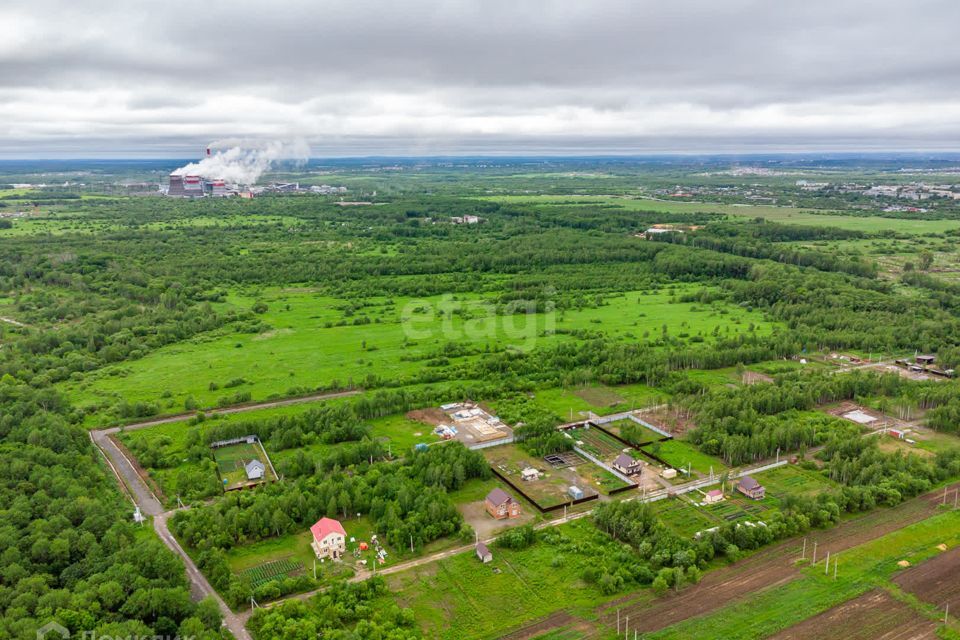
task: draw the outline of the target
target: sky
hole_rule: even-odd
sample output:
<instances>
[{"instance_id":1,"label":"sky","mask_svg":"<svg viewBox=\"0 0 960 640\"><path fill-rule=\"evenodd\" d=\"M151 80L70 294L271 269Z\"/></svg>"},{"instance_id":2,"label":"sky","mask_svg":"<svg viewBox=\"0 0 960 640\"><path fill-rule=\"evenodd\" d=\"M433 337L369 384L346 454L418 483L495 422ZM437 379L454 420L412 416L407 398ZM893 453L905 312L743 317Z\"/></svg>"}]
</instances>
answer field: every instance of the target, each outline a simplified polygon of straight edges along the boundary
<instances>
[{"instance_id":1,"label":"sky","mask_svg":"<svg viewBox=\"0 0 960 640\"><path fill-rule=\"evenodd\" d=\"M189 157L200 154L209 141L227 138L305 143L313 156L485 154L621 154L709 152L960 150L960 4L954 0L813 0L778 2L767 0L590 0L581 2L532 0L459 0L168 1L35 0L0 4L0 157Z\"/></svg>"}]
</instances>

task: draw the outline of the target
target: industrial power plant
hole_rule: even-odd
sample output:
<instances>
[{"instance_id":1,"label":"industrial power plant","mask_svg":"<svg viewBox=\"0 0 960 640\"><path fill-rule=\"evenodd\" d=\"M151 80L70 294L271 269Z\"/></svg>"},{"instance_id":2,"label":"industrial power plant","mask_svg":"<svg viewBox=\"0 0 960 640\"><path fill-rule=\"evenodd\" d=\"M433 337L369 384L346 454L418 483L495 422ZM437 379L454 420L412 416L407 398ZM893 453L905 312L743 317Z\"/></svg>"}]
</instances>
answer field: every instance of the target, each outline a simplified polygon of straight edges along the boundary
<instances>
[{"instance_id":1,"label":"industrial power plant","mask_svg":"<svg viewBox=\"0 0 960 640\"><path fill-rule=\"evenodd\" d=\"M224 197L240 193L235 189L228 188L225 181L221 179L208 180L196 175L182 175L174 173L169 175L169 184L166 194L173 197L201 197L205 196Z\"/></svg>"}]
</instances>

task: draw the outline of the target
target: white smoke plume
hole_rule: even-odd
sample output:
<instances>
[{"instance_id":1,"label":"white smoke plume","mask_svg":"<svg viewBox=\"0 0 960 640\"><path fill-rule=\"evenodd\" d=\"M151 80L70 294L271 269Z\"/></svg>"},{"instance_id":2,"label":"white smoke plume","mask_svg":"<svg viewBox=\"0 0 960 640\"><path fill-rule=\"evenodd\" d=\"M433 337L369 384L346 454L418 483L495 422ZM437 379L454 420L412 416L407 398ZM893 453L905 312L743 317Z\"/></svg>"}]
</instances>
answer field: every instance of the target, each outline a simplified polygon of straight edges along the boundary
<instances>
[{"instance_id":1,"label":"white smoke plume","mask_svg":"<svg viewBox=\"0 0 960 640\"><path fill-rule=\"evenodd\" d=\"M284 161L305 162L309 159L309 146L302 140L284 142L276 141L266 142L229 139L214 142L209 145L210 154L198 162L191 163L174 171L174 175L194 175L209 179L221 179L229 183L248 185L255 184L262 174L269 170L276 164Z\"/></svg>"}]
</instances>

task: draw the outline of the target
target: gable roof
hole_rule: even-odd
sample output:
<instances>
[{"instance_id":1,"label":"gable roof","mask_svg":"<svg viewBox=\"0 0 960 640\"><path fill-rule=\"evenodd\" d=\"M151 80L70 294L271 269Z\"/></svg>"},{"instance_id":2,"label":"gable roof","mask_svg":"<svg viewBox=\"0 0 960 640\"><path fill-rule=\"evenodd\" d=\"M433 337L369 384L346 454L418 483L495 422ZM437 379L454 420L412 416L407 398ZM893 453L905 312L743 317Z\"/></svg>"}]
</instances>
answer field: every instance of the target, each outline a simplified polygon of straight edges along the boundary
<instances>
[{"instance_id":1,"label":"gable roof","mask_svg":"<svg viewBox=\"0 0 960 640\"><path fill-rule=\"evenodd\" d=\"M266 469L263 463L257 459L254 459L245 465L245 468L248 472L255 469L258 469L262 471Z\"/></svg>"},{"instance_id":2,"label":"gable roof","mask_svg":"<svg viewBox=\"0 0 960 640\"><path fill-rule=\"evenodd\" d=\"M626 453L622 453L615 459L614 464L624 468L628 468L635 465L637 461Z\"/></svg>"},{"instance_id":3,"label":"gable roof","mask_svg":"<svg viewBox=\"0 0 960 640\"><path fill-rule=\"evenodd\" d=\"M755 479L750 476L745 476L740 480L739 486L747 490L751 490L762 487Z\"/></svg>"},{"instance_id":4,"label":"gable roof","mask_svg":"<svg viewBox=\"0 0 960 640\"><path fill-rule=\"evenodd\" d=\"M311 533L316 540L322 540L332 533L338 533L346 537L346 533L340 522L336 520L327 517L323 517L310 528Z\"/></svg>"},{"instance_id":5,"label":"gable roof","mask_svg":"<svg viewBox=\"0 0 960 640\"><path fill-rule=\"evenodd\" d=\"M719 496L717 495L721 496L723 495L722 491L718 489L715 489L710 491L705 495L712 497Z\"/></svg>"},{"instance_id":6,"label":"gable roof","mask_svg":"<svg viewBox=\"0 0 960 640\"><path fill-rule=\"evenodd\" d=\"M476 553L482 557L490 554L488 547L482 542L479 542L476 546Z\"/></svg>"},{"instance_id":7,"label":"gable roof","mask_svg":"<svg viewBox=\"0 0 960 640\"><path fill-rule=\"evenodd\" d=\"M487 495L486 500L490 502L495 506L499 506L512 500L512 498L504 491L498 487L490 491Z\"/></svg>"}]
</instances>

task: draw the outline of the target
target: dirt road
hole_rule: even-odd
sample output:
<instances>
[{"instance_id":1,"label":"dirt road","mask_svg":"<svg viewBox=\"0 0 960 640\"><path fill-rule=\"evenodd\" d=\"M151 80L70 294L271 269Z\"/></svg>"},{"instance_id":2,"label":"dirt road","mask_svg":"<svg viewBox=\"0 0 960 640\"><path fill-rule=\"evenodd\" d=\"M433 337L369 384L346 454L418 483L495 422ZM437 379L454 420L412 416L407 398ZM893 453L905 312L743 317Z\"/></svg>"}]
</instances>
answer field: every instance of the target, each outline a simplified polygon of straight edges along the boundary
<instances>
[{"instance_id":1,"label":"dirt road","mask_svg":"<svg viewBox=\"0 0 960 640\"><path fill-rule=\"evenodd\" d=\"M358 395L363 390L355 389L346 391L321 393L306 396L239 405L224 408L204 410L205 415L227 415L312 402ZM170 423L184 421L196 416L199 412L187 412L129 424L97 430L109 434L117 433L122 430L126 431L137 430Z\"/></svg>"}]
</instances>

